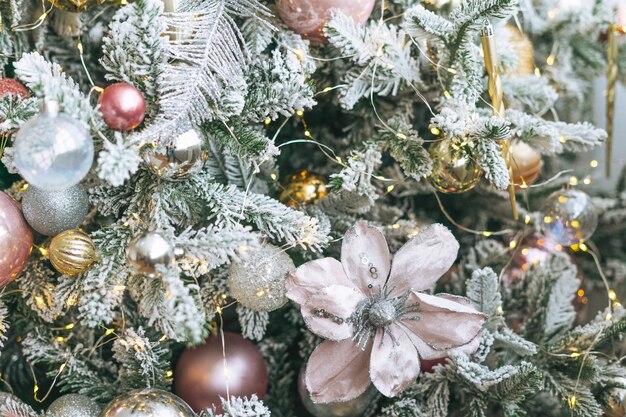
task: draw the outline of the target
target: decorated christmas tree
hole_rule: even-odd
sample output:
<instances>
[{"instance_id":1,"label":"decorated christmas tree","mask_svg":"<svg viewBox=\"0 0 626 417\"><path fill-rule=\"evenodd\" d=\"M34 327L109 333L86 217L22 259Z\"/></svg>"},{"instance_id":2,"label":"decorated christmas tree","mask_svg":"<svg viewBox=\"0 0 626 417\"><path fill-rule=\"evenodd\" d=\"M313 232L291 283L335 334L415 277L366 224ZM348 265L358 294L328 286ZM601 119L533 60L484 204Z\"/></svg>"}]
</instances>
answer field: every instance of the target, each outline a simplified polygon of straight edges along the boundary
<instances>
[{"instance_id":1,"label":"decorated christmas tree","mask_svg":"<svg viewBox=\"0 0 626 417\"><path fill-rule=\"evenodd\" d=\"M614 154L617 88L626 78L626 3L609 0L0 0L0 122L0 416L21 417L276 417L626 416L626 314L619 300L626 296L626 175ZM605 130L593 119L595 79L606 76ZM595 177L619 178L611 191L595 187ZM587 152L606 148L606 160L599 162Z\"/></svg>"}]
</instances>

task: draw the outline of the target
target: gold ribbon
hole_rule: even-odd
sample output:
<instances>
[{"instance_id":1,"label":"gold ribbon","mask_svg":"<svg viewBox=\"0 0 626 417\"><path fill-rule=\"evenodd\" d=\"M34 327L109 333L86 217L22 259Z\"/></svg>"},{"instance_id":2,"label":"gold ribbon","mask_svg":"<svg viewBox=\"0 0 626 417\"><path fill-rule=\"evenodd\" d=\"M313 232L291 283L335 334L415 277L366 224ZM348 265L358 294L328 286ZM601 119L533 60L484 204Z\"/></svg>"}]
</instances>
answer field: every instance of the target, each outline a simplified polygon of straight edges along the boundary
<instances>
[{"instance_id":1,"label":"gold ribbon","mask_svg":"<svg viewBox=\"0 0 626 417\"><path fill-rule=\"evenodd\" d=\"M616 89L618 77L618 39L619 29L617 24L611 24L608 32L607 71L606 110L606 128L607 134L606 149L605 174L608 179L611 175L612 151L613 145L614 125Z\"/></svg>"},{"instance_id":2,"label":"gold ribbon","mask_svg":"<svg viewBox=\"0 0 626 417\"><path fill-rule=\"evenodd\" d=\"M488 92L491 99L494 113L498 117L504 118L505 114L504 95L497 51L494 33L491 24L487 24L482 30L481 39L485 65L488 76ZM509 199L511 204L514 220L517 221L519 217L517 207L509 143L506 139L500 142L502 149L502 155L506 162L509 170L510 183L508 187Z\"/></svg>"}]
</instances>

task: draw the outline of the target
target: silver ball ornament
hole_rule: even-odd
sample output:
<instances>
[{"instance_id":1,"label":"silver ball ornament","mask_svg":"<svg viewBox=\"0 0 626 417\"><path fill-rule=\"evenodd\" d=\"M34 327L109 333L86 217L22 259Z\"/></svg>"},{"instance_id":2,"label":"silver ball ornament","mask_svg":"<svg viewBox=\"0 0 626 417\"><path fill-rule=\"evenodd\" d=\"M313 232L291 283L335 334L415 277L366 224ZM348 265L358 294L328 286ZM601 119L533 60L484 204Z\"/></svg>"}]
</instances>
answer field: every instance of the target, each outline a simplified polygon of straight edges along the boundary
<instances>
[{"instance_id":1,"label":"silver ball ornament","mask_svg":"<svg viewBox=\"0 0 626 417\"><path fill-rule=\"evenodd\" d=\"M17 133L14 144L13 163L22 177L33 186L46 190L61 190L72 186L80 182L87 174L91 168L94 155L94 145L88 130L82 123L63 113L59 112L59 105L54 102L46 102L45 106L41 112L23 125Z\"/></svg>"},{"instance_id":2,"label":"silver ball ornament","mask_svg":"<svg viewBox=\"0 0 626 417\"><path fill-rule=\"evenodd\" d=\"M133 240L129 245L127 249L127 260L134 268L139 273L143 273L151 275L155 273L157 265L168 265L175 259L174 250L170 243L161 235L155 232L148 232L142 234Z\"/></svg>"},{"instance_id":3,"label":"silver ball ornament","mask_svg":"<svg viewBox=\"0 0 626 417\"><path fill-rule=\"evenodd\" d=\"M542 208L542 222L544 233L548 238L561 245L568 246L581 243L590 238L594 233L598 223L598 215L597 210L590 197L582 191L572 189L555 191L546 200Z\"/></svg>"},{"instance_id":4,"label":"silver ball ornament","mask_svg":"<svg viewBox=\"0 0 626 417\"><path fill-rule=\"evenodd\" d=\"M289 256L282 250L272 245L264 244L259 248L252 251L240 261L231 264L228 275L228 285L233 296L245 307L255 311L272 311L278 309L287 302L286 293L286 274L296 269Z\"/></svg>"},{"instance_id":5,"label":"silver ball ornament","mask_svg":"<svg viewBox=\"0 0 626 417\"><path fill-rule=\"evenodd\" d=\"M101 413L99 417L195 417L194 413L188 405L181 399L172 393L158 389L148 388L150 389L135 390L114 399Z\"/></svg>"},{"instance_id":6,"label":"silver ball ornament","mask_svg":"<svg viewBox=\"0 0 626 417\"><path fill-rule=\"evenodd\" d=\"M47 236L54 236L65 230L74 229L81 225L88 212L89 204L88 194L80 183L63 190L55 191L50 191L37 188L33 186L29 186L23 194L22 201L22 210L25 218L31 227L38 232Z\"/></svg>"},{"instance_id":7,"label":"silver ball ornament","mask_svg":"<svg viewBox=\"0 0 626 417\"><path fill-rule=\"evenodd\" d=\"M100 407L93 400L86 396L78 394L67 394L54 401L49 407L46 414L55 417L98 417L100 411Z\"/></svg>"},{"instance_id":8,"label":"silver ball ornament","mask_svg":"<svg viewBox=\"0 0 626 417\"><path fill-rule=\"evenodd\" d=\"M167 146L165 152L148 152L145 157L146 162L152 172L165 179L175 181L184 180L197 173L203 168L206 159L206 155L202 150L203 139L197 131L192 129L182 134L175 138L170 146Z\"/></svg>"},{"instance_id":9,"label":"silver ball ornament","mask_svg":"<svg viewBox=\"0 0 626 417\"><path fill-rule=\"evenodd\" d=\"M373 385L370 385L366 391L358 397L349 401L320 404L313 402L307 389L305 383L305 365L301 369L298 379L298 393L306 410L315 417L362 417L368 409L377 398L378 392Z\"/></svg>"}]
</instances>

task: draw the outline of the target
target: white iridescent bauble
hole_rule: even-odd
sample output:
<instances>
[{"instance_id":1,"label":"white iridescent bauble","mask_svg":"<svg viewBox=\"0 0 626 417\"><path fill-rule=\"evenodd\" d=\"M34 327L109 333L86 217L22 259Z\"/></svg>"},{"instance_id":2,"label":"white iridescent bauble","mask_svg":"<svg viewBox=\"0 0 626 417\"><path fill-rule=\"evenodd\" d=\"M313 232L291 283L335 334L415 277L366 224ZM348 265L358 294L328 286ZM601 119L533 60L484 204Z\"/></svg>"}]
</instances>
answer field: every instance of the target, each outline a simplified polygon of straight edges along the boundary
<instances>
[{"instance_id":1,"label":"white iridescent bauble","mask_svg":"<svg viewBox=\"0 0 626 417\"><path fill-rule=\"evenodd\" d=\"M46 415L53 417L97 417L100 412L100 407L93 400L86 396L78 394L67 394L54 401L49 407Z\"/></svg>"},{"instance_id":2,"label":"white iridescent bauble","mask_svg":"<svg viewBox=\"0 0 626 417\"><path fill-rule=\"evenodd\" d=\"M546 200L542 208L543 219L542 219L544 234L553 241L563 246L569 246L583 242L592 236L596 229L598 221L598 215L597 210L589 196L580 190L566 189L553 192Z\"/></svg>"},{"instance_id":3,"label":"white iridescent bauble","mask_svg":"<svg viewBox=\"0 0 626 417\"><path fill-rule=\"evenodd\" d=\"M92 165L94 154L94 145L88 130L82 123L59 111L59 105L55 102L46 102L41 112L23 125L17 133L14 144L14 157L13 162L21 176L32 185L45 190L62 190L78 183L86 176Z\"/></svg>"},{"instance_id":4,"label":"white iridescent bauble","mask_svg":"<svg viewBox=\"0 0 626 417\"><path fill-rule=\"evenodd\" d=\"M135 390L117 397L101 412L100 417L195 417L195 413L191 409L182 399L171 393L160 389L148 388L149 389Z\"/></svg>"},{"instance_id":5,"label":"white iridescent bauble","mask_svg":"<svg viewBox=\"0 0 626 417\"><path fill-rule=\"evenodd\" d=\"M22 199L22 210L25 218L31 227L38 232L47 236L54 236L65 230L74 229L81 225L88 212L89 202L87 193L81 184L77 184L64 190L54 191L43 190L30 185L24 193Z\"/></svg>"},{"instance_id":6,"label":"white iridescent bauble","mask_svg":"<svg viewBox=\"0 0 626 417\"><path fill-rule=\"evenodd\" d=\"M295 270L295 266L292 260L283 250L268 244L263 244L260 248L253 250L239 262L234 262L230 267L228 275L228 285L233 296L245 307L255 311L263 311L267 312L275 310L281 307L287 302L286 293L286 274Z\"/></svg>"}]
</instances>

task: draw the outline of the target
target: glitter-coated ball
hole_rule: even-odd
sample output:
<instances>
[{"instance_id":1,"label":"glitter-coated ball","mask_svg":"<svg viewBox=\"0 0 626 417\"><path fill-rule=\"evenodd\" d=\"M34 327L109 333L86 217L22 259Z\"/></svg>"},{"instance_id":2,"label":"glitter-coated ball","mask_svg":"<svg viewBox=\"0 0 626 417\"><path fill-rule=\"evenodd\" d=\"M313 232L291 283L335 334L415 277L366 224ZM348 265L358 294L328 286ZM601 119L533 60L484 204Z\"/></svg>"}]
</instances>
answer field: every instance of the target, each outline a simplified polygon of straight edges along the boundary
<instances>
[{"instance_id":1,"label":"glitter-coated ball","mask_svg":"<svg viewBox=\"0 0 626 417\"><path fill-rule=\"evenodd\" d=\"M542 157L540 153L524 142L516 141L510 146L509 150L511 163L512 177L515 185L518 190L531 185L538 179L543 165Z\"/></svg>"},{"instance_id":2,"label":"glitter-coated ball","mask_svg":"<svg viewBox=\"0 0 626 417\"><path fill-rule=\"evenodd\" d=\"M296 269L290 257L282 250L274 246L266 244L257 249L253 250L242 260L231 264L228 275L228 285L233 295L243 306L255 311L272 311L281 307L287 302L286 293L286 274Z\"/></svg>"},{"instance_id":3,"label":"glitter-coated ball","mask_svg":"<svg viewBox=\"0 0 626 417\"><path fill-rule=\"evenodd\" d=\"M608 398L608 402L605 409L606 414L604 415L607 417L622 417L626 416L626 387L626 378L618 378L614 381L616 386L610 390Z\"/></svg>"},{"instance_id":4,"label":"glitter-coated ball","mask_svg":"<svg viewBox=\"0 0 626 417\"><path fill-rule=\"evenodd\" d=\"M49 101L40 113L25 123L17 133L14 143L14 163L21 176L32 185L45 190L62 190L78 183L86 176L92 165L94 154L94 145L88 130L82 123L59 111L58 104Z\"/></svg>"},{"instance_id":5,"label":"glitter-coated ball","mask_svg":"<svg viewBox=\"0 0 626 417\"><path fill-rule=\"evenodd\" d=\"M545 235L557 243L564 246L569 246L583 242L592 236L596 229L598 221L598 213L590 197L585 193L579 190L570 189L555 191L546 200L542 208L542 213L543 217L542 222Z\"/></svg>"},{"instance_id":6,"label":"glitter-coated ball","mask_svg":"<svg viewBox=\"0 0 626 417\"><path fill-rule=\"evenodd\" d=\"M304 37L314 42L325 42L326 40L323 30L330 19L332 15L332 10L337 10L350 17L357 23L361 24L365 23L372 13L375 2L375 0L276 0L276 6L280 16L287 26Z\"/></svg>"},{"instance_id":7,"label":"glitter-coated ball","mask_svg":"<svg viewBox=\"0 0 626 417\"><path fill-rule=\"evenodd\" d=\"M49 0L53 5L62 10L69 12L77 13L81 13L86 12L99 5L103 4L106 0Z\"/></svg>"},{"instance_id":8,"label":"glitter-coated ball","mask_svg":"<svg viewBox=\"0 0 626 417\"><path fill-rule=\"evenodd\" d=\"M298 379L298 392L304 406L309 413L316 417L362 417L376 399L378 392L374 386L370 385L366 391L357 398L345 402L325 403L314 403L306 387L305 380L305 373L306 365L301 368Z\"/></svg>"},{"instance_id":9,"label":"glitter-coated ball","mask_svg":"<svg viewBox=\"0 0 626 417\"><path fill-rule=\"evenodd\" d=\"M59 272L68 276L74 276L86 271L97 259L95 245L89 236L81 230L74 229L64 231L55 236L51 241L48 255L53 267Z\"/></svg>"},{"instance_id":10,"label":"glitter-coated ball","mask_svg":"<svg viewBox=\"0 0 626 417\"><path fill-rule=\"evenodd\" d=\"M280 201L288 206L296 208L302 205L312 204L324 197L328 194L325 178L320 175L316 174L304 169L288 177L283 186L284 188L279 197Z\"/></svg>"},{"instance_id":11,"label":"glitter-coated ball","mask_svg":"<svg viewBox=\"0 0 626 417\"><path fill-rule=\"evenodd\" d=\"M154 274L156 271L156 266L160 264L165 265L169 264L175 259L174 250L171 244L161 235L155 232L148 232L142 234L131 241L127 249L127 260L137 273Z\"/></svg>"},{"instance_id":12,"label":"glitter-coated ball","mask_svg":"<svg viewBox=\"0 0 626 417\"><path fill-rule=\"evenodd\" d=\"M81 184L77 184L66 189L58 191L51 191L43 190L30 185L24 193L22 200L22 210L27 221L32 228L43 235L50 236L54 236L65 230L74 229L81 225L88 211L89 203L88 196L84 188Z\"/></svg>"},{"instance_id":13,"label":"glitter-coated ball","mask_svg":"<svg viewBox=\"0 0 626 417\"><path fill-rule=\"evenodd\" d=\"M94 401L85 395L75 394L66 394L54 401L48 408L47 413L50 417L98 417L100 409Z\"/></svg>"},{"instance_id":14,"label":"glitter-coated ball","mask_svg":"<svg viewBox=\"0 0 626 417\"><path fill-rule=\"evenodd\" d=\"M26 222L18 205L10 196L5 193L0 191L0 288L2 288L17 278L26 265L30 256L33 242L31 230Z\"/></svg>"},{"instance_id":15,"label":"glitter-coated ball","mask_svg":"<svg viewBox=\"0 0 626 417\"><path fill-rule=\"evenodd\" d=\"M165 179L176 181L186 179L202 170L207 155L202 150L203 139L196 130L192 129L176 137L170 146L166 147L165 152L150 152L146 154L145 160L152 172Z\"/></svg>"},{"instance_id":16,"label":"glitter-coated ball","mask_svg":"<svg viewBox=\"0 0 626 417\"><path fill-rule=\"evenodd\" d=\"M6 95L11 95L15 98L23 99L29 97L29 92L27 88L17 80L10 78L2 78L0 81L0 98Z\"/></svg>"},{"instance_id":17,"label":"glitter-coated ball","mask_svg":"<svg viewBox=\"0 0 626 417\"><path fill-rule=\"evenodd\" d=\"M131 84L122 82L110 85L104 89L98 101L99 109L103 116L105 122L110 128L120 131L129 131L139 126L145 117L146 109L146 103L141 91Z\"/></svg>"},{"instance_id":18,"label":"glitter-coated ball","mask_svg":"<svg viewBox=\"0 0 626 417\"><path fill-rule=\"evenodd\" d=\"M429 148L429 152L433 161L433 165L430 180L434 187L439 191L450 194L457 193L463 193L470 190L476 186L480 180L482 171L470 154L470 150L468 146L459 146L448 140L442 140L431 144Z\"/></svg>"},{"instance_id":19,"label":"glitter-coated ball","mask_svg":"<svg viewBox=\"0 0 626 417\"><path fill-rule=\"evenodd\" d=\"M146 388L148 389L136 390L119 396L106 406L99 417L195 417L194 413L189 406L182 399L167 391L153 388Z\"/></svg>"}]
</instances>

